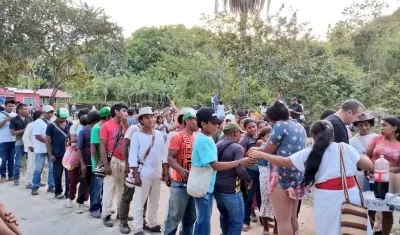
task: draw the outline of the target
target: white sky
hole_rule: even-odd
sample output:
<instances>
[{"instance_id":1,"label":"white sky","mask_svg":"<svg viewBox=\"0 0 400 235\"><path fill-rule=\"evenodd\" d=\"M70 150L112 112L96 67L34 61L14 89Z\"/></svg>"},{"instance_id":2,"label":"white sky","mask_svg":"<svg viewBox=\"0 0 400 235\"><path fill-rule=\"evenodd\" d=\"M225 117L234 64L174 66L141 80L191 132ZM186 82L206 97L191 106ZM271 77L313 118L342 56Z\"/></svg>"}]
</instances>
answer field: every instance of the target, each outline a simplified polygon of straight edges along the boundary
<instances>
[{"instance_id":1,"label":"white sky","mask_svg":"<svg viewBox=\"0 0 400 235\"><path fill-rule=\"evenodd\" d=\"M84 0L94 6L104 8L107 15L111 16L112 21L116 22L120 26L124 28L124 34L127 38L133 32L138 29L145 26L158 26L170 24L183 24L189 27L203 24L200 18L202 13L213 14L214 8L214 0ZM283 2L287 7L292 6L292 8L298 10L298 17L300 22L309 22L314 31L315 35L324 38L329 24L333 24L343 18L341 14L344 8L351 4L352 0L272 0L270 14L276 12L280 7ZM390 12L400 5L399 0L386 0L390 5ZM220 9L222 9L222 3L220 3Z\"/></svg>"}]
</instances>

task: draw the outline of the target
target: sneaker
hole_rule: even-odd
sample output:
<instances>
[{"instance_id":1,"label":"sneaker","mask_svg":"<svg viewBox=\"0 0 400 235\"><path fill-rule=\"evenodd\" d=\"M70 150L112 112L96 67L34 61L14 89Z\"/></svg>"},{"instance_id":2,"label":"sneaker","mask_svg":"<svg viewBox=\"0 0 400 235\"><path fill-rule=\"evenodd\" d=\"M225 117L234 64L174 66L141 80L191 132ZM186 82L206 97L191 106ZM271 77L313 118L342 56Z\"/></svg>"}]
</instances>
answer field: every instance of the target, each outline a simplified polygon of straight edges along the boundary
<instances>
[{"instance_id":1,"label":"sneaker","mask_svg":"<svg viewBox=\"0 0 400 235\"><path fill-rule=\"evenodd\" d=\"M148 231L158 233L162 232L161 231L161 226L159 225L157 225L153 227L149 227Z\"/></svg>"},{"instance_id":2,"label":"sneaker","mask_svg":"<svg viewBox=\"0 0 400 235\"><path fill-rule=\"evenodd\" d=\"M98 210L94 211L89 214L94 218L101 218L101 212Z\"/></svg>"},{"instance_id":3,"label":"sneaker","mask_svg":"<svg viewBox=\"0 0 400 235\"><path fill-rule=\"evenodd\" d=\"M77 213L83 213L85 208L84 208L83 204L78 204L78 206L76 210Z\"/></svg>"},{"instance_id":4,"label":"sneaker","mask_svg":"<svg viewBox=\"0 0 400 235\"><path fill-rule=\"evenodd\" d=\"M35 196L39 194L37 189L32 189L31 194L31 195Z\"/></svg>"},{"instance_id":5,"label":"sneaker","mask_svg":"<svg viewBox=\"0 0 400 235\"><path fill-rule=\"evenodd\" d=\"M58 194L54 196L56 197L54 198L59 199L64 199L64 195L62 194Z\"/></svg>"},{"instance_id":6,"label":"sneaker","mask_svg":"<svg viewBox=\"0 0 400 235\"><path fill-rule=\"evenodd\" d=\"M14 186L19 186L20 184L19 180L14 180Z\"/></svg>"},{"instance_id":7,"label":"sneaker","mask_svg":"<svg viewBox=\"0 0 400 235\"><path fill-rule=\"evenodd\" d=\"M51 187L47 189L47 192L50 193L55 193L55 188L53 187Z\"/></svg>"},{"instance_id":8,"label":"sneaker","mask_svg":"<svg viewBox=\"0 0 400 235\"><path fill-rule=\"evenodd\" d=\"M103 219L103 224L107 227L113 227L114 224L113 223L111 219L111 215L109 215L104 218Z\"/></svg>"},{"instance_id":9,"label":"sneaker","mask_svg":"<svg viewBox=\"0 0 400 235\"><path fill-rule=\"evenodd\" d=\"M40 183L40 187L45 187L46 185L46 183Z\"/></svg>"},{"instance_id":10,"label":"sneaker","mask_svg":"<svg viewBox=\"0 0 400 235\"><path fill-rule=\"evenodd\" d=\"M86 200L83 204L83 207L87 209L90 208L90 203L87 201Z\"/></svg>"},{"instance_id":11,"label":"sneaker","mask_svg":"<svg viewBox=\"0 0 400 235\"><path fill-rule=\"evenodd\" d=\"M28 184L26 187L26 189L32 189L32 184Z\"/></svg>"},{"instance_id":12,"label":"sneaker","mask_svg":"<svg viewBox=\"0 0 400 235\"><path fill-rule=\"evenodd\" d=\"M1 177L3 178L0 178L0 183L5 183L6 182L6 178L5 177Z\"/></svg>"},{"instance_id":13,"label":"sneaker","mask_svg":"<svg viewBox=\"0 0 400 235\"><path fill-rule=\"evenodd\" d=\"M123 234L129 234L130 232L130 228L128 224L126 223L121 223L119 227L120 232Z\"/></svg>"},{"instance_id":14,"label":"sneaker","mask_svg":"<svg viewBox=\"0 0 400 235\"><path fill-rule=\"evenodd\" d=\"M134 233L134 235L144 235L146 234L142 231L141 231Z\"/></svg>"},{"instance_id":15,"label":"sneaker","mask_svg":"<svg viewBox=\"0 0 400 235\"><path fill-rule=\"evenodd\" d=\"M7 181L14 181L14 178L13 177L9 177Z\"/></svg>"},{"instance_id":16,"label":"sneaker","mask_svg":"<svg viewBox=\"0 0 400 235\"><path fill-rule=\"evenodd\" d=\"M66 207L71 208L73 207L73 200L72 200L68 198L66 203Z\"/></svg>"}]
</instances>

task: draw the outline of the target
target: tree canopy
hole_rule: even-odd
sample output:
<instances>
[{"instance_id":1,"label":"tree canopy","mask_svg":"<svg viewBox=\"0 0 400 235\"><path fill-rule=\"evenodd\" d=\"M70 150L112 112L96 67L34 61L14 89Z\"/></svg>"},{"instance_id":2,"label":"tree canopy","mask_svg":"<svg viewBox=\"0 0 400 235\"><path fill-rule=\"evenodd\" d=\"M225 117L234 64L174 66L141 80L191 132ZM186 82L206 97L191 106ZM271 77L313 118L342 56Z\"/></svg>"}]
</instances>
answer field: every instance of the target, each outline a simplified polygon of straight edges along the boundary
<instances>
[{"instance_id":1,"label":"tree canopy","mask_svg":"<svg viewBox=\"0 0 400 235\"><path fill-rule=\"evenodd\" d=\"M295 96L301 98L311 117L317 117L323 109L335 108L345 99L358 98L369 108L385 108L396 114L400 108L396 96L387 95L399 92L400 72L400 35L399 26L400 10L388 15L382 15L387 5L383 0L366 0L361 3L353 3L344 10L345 19L330 27L326 39L322 41L315 38L307 23L299 22L296 11L289 17L283 14L284 5L279 11L265 19L258 14L249 14L241 8L233 7L233 13L217 11L215 15L202 17L206 26L188 28L183 25L168 25L160 27L144 27L134 32L130 37L123 39L120 28L109 20L102 10L87 5L61 0L21 0L19 5L10 0L0 2L1 22L0 53L0 73L2 85L15 84L42 87L62 88L71 93L75 101L91 101L95 102L124 101L133 106L136 104L162 106L172 99L179 105L209 104L211 94L216 93L224 103L240 107L246 106L255 107L265 100L269 104L277 97L277 90L283 90L286 98ZM266 1L253 1L255 9L261 9ZM241 1L224 1L229 7Z\"/></svg>"}]
</instances>

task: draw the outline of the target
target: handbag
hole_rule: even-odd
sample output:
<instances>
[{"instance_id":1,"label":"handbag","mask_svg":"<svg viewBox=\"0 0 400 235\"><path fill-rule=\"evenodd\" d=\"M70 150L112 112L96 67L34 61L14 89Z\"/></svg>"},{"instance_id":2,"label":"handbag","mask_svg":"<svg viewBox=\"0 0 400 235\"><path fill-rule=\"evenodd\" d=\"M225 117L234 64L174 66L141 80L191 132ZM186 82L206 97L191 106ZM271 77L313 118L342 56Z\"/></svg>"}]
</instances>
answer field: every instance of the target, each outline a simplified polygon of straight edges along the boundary
<instances>
[{"instance_id":1,"label":"handbag","mask_svg":"<svg viewBox=\"0 0 400 235\"><path fill-rule=\"evenodd\" d=\"M80 162L77 149L76 146L67 146L66 151L62 160L62 163L63 167L70 171L80 166Z\"/></svg>"},{"instance_id":2,"label":"handbag","mask_svg":"<svg viewBox=\"0 0 400 235\"><path fill-rule=\"evenodd\" d=\"M143 165L150 152L152 147L153 147L155 138L155 134L153 131L152 136L152 141L150 145L146 151L144 155L143 159L138 159L138 167L137 174L139 174L143 167ZM126 187L133 188L135 187L135 179L136 175L133 175L133 170L129 168L129 172L125 180Z\"/></svg>"},{"instance_id":3,"label":"handbag","mask_svg":"<svg viewBox=\"0 0 400 235\"><path fill-rule=\"evenodd\" d=\"M107 159L108 163L110 162L113 154L118 145L120 139L122 135L122 125L120 125L120 128L116 139L114 143L113 148L111 152L107 153ZM97 166L96 167L93 173L96 176L101 178L105 177L104 164L105 163L102 163Z\"/></svg>"},{"instance_id":4,"label":"handbag","mask_svg":"<svg viewBox=\"0 0 400 235\"><path fill-rule=\"evenodd\" d=\"M345 197L345 201L342 205L341 226L341 231L343 235L365 235L367 232L368 222L368 209L364 205L364 198L361 191L359 183L356 177L354 177L359 191L361 202L361 206L351 203L349 199L347 184L345 167L344 163L342 146L343 145L339 144L340 160L340 165L342 185Z\"/></svg>"},{"instance_id":5,"label":"handbag","mask_svg":"<svg viewBox=\"0 0 400 235\"><path fill-rule=\"evenodd\" d=\"M191 196L196 198L200 198L205 196L206 195L208 191L214 170L211 166L207 167L200 167L192 166L190 170L190 173L188 178L187 187L187 193ZM221 152L221 156L222 158L222 154Z\"/></svg>"}]
</instances>

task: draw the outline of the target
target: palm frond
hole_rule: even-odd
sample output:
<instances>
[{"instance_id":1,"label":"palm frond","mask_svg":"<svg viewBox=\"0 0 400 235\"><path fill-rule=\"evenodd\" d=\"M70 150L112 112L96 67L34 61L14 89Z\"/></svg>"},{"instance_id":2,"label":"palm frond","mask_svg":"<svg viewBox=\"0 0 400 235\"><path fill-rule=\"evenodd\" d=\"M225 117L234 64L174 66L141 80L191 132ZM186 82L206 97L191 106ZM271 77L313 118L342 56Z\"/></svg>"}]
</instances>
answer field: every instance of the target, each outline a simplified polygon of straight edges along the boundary
<instances>
[{"instance_id":1,"label":"palm frond","mask_svg":"<svg viewBox=\"0 0 400 235\"><path fill-rule=\"evenodd\" d=\"M236 13L248 14L249 13L260 13L263 8L265 4L265 0L224 0L224 4L229 6L231 12ZM268 2L268 8L271 1L272 0L267 0Z\"/></svg>"}]
</instances>

